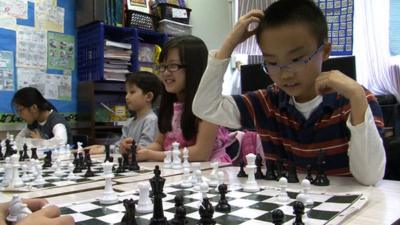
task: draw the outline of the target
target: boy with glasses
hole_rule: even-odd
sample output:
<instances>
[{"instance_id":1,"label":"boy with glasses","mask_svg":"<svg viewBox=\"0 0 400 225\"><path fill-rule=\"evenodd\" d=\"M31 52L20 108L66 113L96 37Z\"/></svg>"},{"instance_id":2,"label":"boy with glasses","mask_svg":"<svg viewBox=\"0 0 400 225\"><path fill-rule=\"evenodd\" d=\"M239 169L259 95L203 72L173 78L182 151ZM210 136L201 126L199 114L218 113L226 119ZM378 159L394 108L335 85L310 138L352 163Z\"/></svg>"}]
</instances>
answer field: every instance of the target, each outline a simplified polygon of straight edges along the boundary
<instances>
[{"instance_id":1,"label":"boy with glasses","mask_svg":"<svg viewBox=\"0 0 400 225\"><path fill-rule=\"evenodd\" d=\"M383 125L380 108L374 96L358 83L339 71L321 72L321 63L329 57L331 46L327 41L327 26L325 16L312 0L281 0L272 4L264 11L254 10L241 17L218 51L210 53L208 67L197 91L192 110L199 117L207 121L232 128L256 129L262 141L265 157L270 160L285 159L292 161L299 168L305 170L308 165L314 165L321 148L326 154L326 173L333 175L343 175L352 174L361 184L372 185L383 178L386 161L385 154L381 137ZM240 43L254 34L264 58L263 68L266 73L275 83L265 89L236 96L221 96L221 89L223 76L234 48ZM252 31L247 30L250 23L258 23L257 29Z\"/></svg>"}]
</instances>

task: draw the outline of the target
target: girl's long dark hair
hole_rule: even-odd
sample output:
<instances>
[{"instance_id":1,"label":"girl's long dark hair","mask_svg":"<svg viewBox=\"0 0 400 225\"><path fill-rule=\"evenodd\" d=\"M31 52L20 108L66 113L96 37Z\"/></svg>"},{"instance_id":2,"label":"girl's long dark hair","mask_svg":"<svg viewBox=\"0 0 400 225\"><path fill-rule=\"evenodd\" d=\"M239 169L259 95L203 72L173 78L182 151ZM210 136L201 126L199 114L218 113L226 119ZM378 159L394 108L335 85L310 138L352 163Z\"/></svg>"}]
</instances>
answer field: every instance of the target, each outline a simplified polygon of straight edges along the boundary
<instances>
[{"instance_id":1,"label":"girl's long dark hair","mask_svg":"<svg viewBox=\"0 0 400 225\"><path fill-rule=\"evenodd\" d=\"M160 64L167 59L168 53L171 49L178 49L181 63L185 66L186 74L184 92L184 106L181 119L181 127L184 138L188 140L192 139L197 134L199 119L192 113L192 103L202 76L207 66L208 50L204 42L199 38L190 35L188 36L183 36L174 38L168 41L162 51L159 60ZM158 124L159 129L162 134L172 130L171 124L173 113L173 103L177 101L176 94L168 93L164 87L160 106Z\"/></svg>"},{"instance_id":2,"label":"girl's long dark hair","mask_svg":"<svg viewBox=\"0 0 400 225\"><path fill-rule=\"evenodd\" d=\"M36 88L30 87L26 87L18 90L14 95L11 102L13 107L17 104L18 105L20 105L24 107L30 107L36 104L40 112L41 111L48 111L52 110L57 111L55 107L47 100L43 97L43 96Z\"/></svg>"}]
</instances>

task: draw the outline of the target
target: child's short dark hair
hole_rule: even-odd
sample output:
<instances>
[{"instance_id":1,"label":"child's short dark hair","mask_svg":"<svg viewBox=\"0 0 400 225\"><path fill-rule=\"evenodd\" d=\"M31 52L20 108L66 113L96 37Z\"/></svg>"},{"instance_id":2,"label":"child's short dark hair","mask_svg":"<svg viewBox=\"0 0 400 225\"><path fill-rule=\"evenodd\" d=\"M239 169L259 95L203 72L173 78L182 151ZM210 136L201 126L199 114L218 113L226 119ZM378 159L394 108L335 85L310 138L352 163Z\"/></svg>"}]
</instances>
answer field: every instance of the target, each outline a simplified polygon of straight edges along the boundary
<instances>
[{"instance_id":1,"label":"child's short dark hair","mask_svg":"<svg viewBox=\"0 0 400 225\"><path fill-rule=\"evenodd\" d=\"M162 83L158 76L150 72L144 71L137 71L139 72L134 72L126 74L126 84L131 85L135 85L143 91L143 93L147 93L152 92L153 96L152 103L154 103L159 95L160 95L163 87L162 88Z\"/></svg>"},{"instance_id":2,"label":"child's short dark hair","mask_svg":"<svg viewBox=\"0 0 400 225\"><path fill-rule=\"evenodd\" d=\"M260 41L260 36L262 32L266 29L294 23L303 23L310 27L312 33L316 39L319 45L323 44L327 39L328 35L328 31L326 19L323 13L319 7L311 0L280 0L270 5L264 12L264 16L261 20L256 32L256 37L258 44Z\"/></svg>"}]
</instances>

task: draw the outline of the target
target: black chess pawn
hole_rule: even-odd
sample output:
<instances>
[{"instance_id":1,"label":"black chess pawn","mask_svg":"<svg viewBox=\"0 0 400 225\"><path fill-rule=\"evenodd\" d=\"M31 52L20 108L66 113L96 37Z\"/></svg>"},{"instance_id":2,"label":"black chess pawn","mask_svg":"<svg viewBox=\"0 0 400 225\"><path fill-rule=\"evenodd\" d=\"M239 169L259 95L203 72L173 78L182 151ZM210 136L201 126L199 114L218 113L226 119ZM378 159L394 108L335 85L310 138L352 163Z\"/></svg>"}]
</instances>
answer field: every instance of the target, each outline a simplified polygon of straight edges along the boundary
<instances>
[{"instance_id":1,"label":"black chess pawn","mask_svg":"<svg viewBox=\"0 0 400 225\"><path fill-rule=\"evenodd\" d=\"M267 160L266 163L266 172L265 179L268 180L276 180L277 178L277 177L275 173L275 161L271 160Z\"/></svg>"},{"instance_id":2,"label":"black chess pawn","mask_svg":"<svg viewBox=\"0 0 400 225\"><path fill-rule=\"evenodd\" d=\"M218 186L218 190L220 195L220 199L217 205L216 206L215 210L219 212L229 212L231 211L231 207L228 202L226 198L227 189L227 185L224 183L223 183Z\"/></svg>"},{"instance_id":3,"label":"black chess pawn","mask_svg":"<svg viewBox=\"0 0 400 225\"><path fill-rule=\"evenodd\" d=\"M184 225L188 223L188 221L186 218L186 210L183 204L183 199L182 195L176 195L174 199L175 203L175 211L174 218L170 220L170 225Z\"/></svg>"},{"instance_id":4,"label":"black chess pawn","mask_svg":"<svg viewBox=\"0 0 400 225\"><path fill-rule=\"evenodd\" d=\"M311 183L312 183L314 179L313 180L312 173L312 166L309 164L308 163L306 167L307 171L307 174L305 178L306 180L307 178L310 182Z\"/></svg>"},{"instance_id":5,"label":"black chess pawn","mask_svg":"<svg viewBox=\"0 0 400 225\"><path fill-rule=\"evenodd\" d=\"M80 152L78 154L79 165L81 170L83 170L87 168L85 163L83 154L84 153Z\"/></svg>"},{"instance_id":6,"label":"black chess pawn","mask_svg":"<svg viewBox=\"0 0 400 225\"><path fill-rule=\"evenodd\" d=\"M4 158L6 158L12 155L13 153L12 147L11 146L10 141L11 140L7 139L5 141L5 147L6 147L5 151Z\"/></svg>"},{"instance_id":7,"label":"black chess pawn","mask_svg":"<svg viewBox=\"0 0 400 225\"><path fill-rule=\"evenodd\" d=\"M96 175L94 173L91 169L91 163L88 163L87 166L87 170L85 174L84 173L84 177L92 177Z\"/></svg>"},{"instance_id":8,"label":"black chess pawn","mask_svg":"<svg viewBox=\"0 0 400 225\"><path fill-rule=\"evenodd\" d=\"M137 225L135 217L136 212L135 211L135 201L131 199L124 199L123 202L123 204L125 208L125 212L124 216L123 216L120 224L123 225Z\"/></svg>"},{"instance_id":9,"label":"black chess pawn","mask_svg":"<svg viewBox=\"0 0 400 225\"><path fill-rule=\"evenodd\" d=\"M29 159L28 151L28 147L25 143L23 146L23 160Z\"/></svg>"},{"instance_id":10,"label":"black chess pawn","mask_svg":"<svg viewBox=\"0 0 400 225\"><path fill-rule=\"evenodd\" d=\"M4 160L4 155L3 154L1 144L0 146L0 160ZM1 142L1 141L0 140L0 142Z\"/></svg>"},{"instance_id":11,"label":"black chess pawn","mask_svg":"<svg viewBox=\"0 0 400 225\"><path fill-rule=\"evenodd\" d=\"M118 173L122 173L126 171L125 170L122 164L122 159L123 161L122 157L118 157L118 168L116 170L117 175Z\"/></svg>"},{"instance_id":12,"label":"black chess pawn","mask_svg":"<svg viewBox=\"0 0 400 225\"><path fill-rule=\"evenodd\" d=\"M77 164L78 160L78 153L76 152L73 153L74 159L72 163L75 165Z\"/></svg>"},{"instance_id":13,"label":"black chess pawn","mask_svg":"<svg viewBox=\"0 0 400 225\"><path fill-rule=\"evenodd\" d=\"M20 154L19 160L20 162L24 161L23 155L23 151L19 151L19 156Z\"/></svg>"},{"instance_id":14,"label":"black chess pawn","mask_svg":"<svg viewBox=\"0 0 400 225\"><path fill-rule=\"evenodd\" d=\"M31 159L38 159L37 152L37 148L31 148Z\"/></svg>"},{"instance_id":15,"label":"black chess pawn","mask_svg":"<svg viewBox=\"0 0 400 225\"><path fill-rule=\"evenodd\" d=\"M169 225L169 224L165 216L164 216L162 200L163 192L163 187L165 183L165 178L160 177L161 173L161 172L158 165L156 165L154 171L155 176L152 178L150 180L151 187L154 198L153 199L153 215L150 221L150 225Z\"/></svg>"},{"instance_id":16,"label":"black chess pawn","mask_svg":"<svg viewBox=\"0 0 400 225\"><path fill-rule=\"evenodd\" d=\"M208 197L204 198L200 207L199 208L200 219L197 224L198 225L215 225L216 223L217 222L213 219L214 209L208 198L206 198Z\"/></svg>"},{"instance_id":17,"label":"black chess pawn","mask_svg":"<svg viewBox=\"0 0 400 225\"><path fill-rule=\"evenodd\" d=\"M51 155L52 157L52 151L48 151L45 153L46 155L44 159L44 165L43 163L42 168L47 168L52 166L52 160Z\"/></svg>"},{"instance_id":18,"label":"black chess pawn","mask_svg":"<svg viewBox=\"0 0 400 225\"><path fill-rule=\"evenodd\" d=\"M244 161L241 161L240 164L240 170L238 174L237 173L237 177L245 177L249 176L245 173L244 169L245 165Z\"/></svg>"},{"instance_id":19,"label":"black chess pawn","mask_svg":"<svg viewBox=\"0 0 400 225\"><path fill-rule=\"evenodd\" d=\"M115 169L116 171L115 166L113 162L114 162L114 157L112 156L109 157L109 162L112 163L113 163L112 170L113 171L115 171Z\"/></svg>"},{"instance_id":20,"label":"black chess pawn","mask_svg":"<svg viewBox=\"0 0 400 225\"><path fill-rule=\"evenodd\" d=\"M293 213L295 216L295 223L294 221L293 225L304 225L303 220L302 222L302 217L304 213L304 210L305 208L303 203L299 201L295 201L293 204Z\"/></svg>"},{"instance_id":21,"label":"black chess pawn","mask_svg":"<svg viewBox=\"0 0 400 225\"><path fill-rule=\"evenodd\" d=\"M321 150L320 149L317 159L317 174L312 183L313 184L317 186L327 186L331 183L330 182L325 173L325 168L326 164L325 157L326 159L325 151Z\"/></svg>"},{"instance_id":22,"label":"black chess pawn","mask_svg":"<svg viewBox=\"0 0 400 225\"><path fill-rule=\"evenodd\" d=\"M276 209L272 211L272 221L274 225L282 225L284 220L284 214L282 210L280 209Z\"/></svg>"},{"instance_id":23,"label":"black chess pawn","mask_svg":"<svg viewBox=\"0 0 400 225\"><path fill-rule=\"evenodd\" d=\"M122 165L124 169L125 170L129 170L129 154L127 153L123 153L125 154L122 154L123 161Z\"/></svg>"},{"instance_id":24,"label":"black chess pawn","mask_svg":"<svg viewBox=\"0 0 400 225\"><path fill-rule=\"evenodd\" d=\"M284 169L284 167L283 160L281 159L277 159L276 161L276 165L277 179L275 180L279 180L282 177L286 177L286 173Z\"/></svg>"},{"instance_id":25,"label":"black chess pawn","mask_svg":"<svg viewBox=\"0 0 400 225\"><path fill-rule=\"evenodd\" d=\"M109 161L110 163L109 158L110 160L110 145L106 144L105 147L105 158L104 162Z\"/></svg>"},{"instance_id":26,"label":"black chess pawn","mask_svg":"<svg viewBox=\"0 0 400 225\"><path fill-rule=\"evenodd\" d=\"M133 142L131 146L131 162L129 166L129 170L132 171L138 171L140 170L140 166L138 164L136 157L136 145L134 141Z\"/></svg>"},{"instance_id":27,"label":"black chess pawn","mask_svg":"<svg viewBox=\"0 0 400 225\"><path fill-rule=\"evenodd\" d=\"M294 162L292 161L290 161L288 167L288 175L287 179L288 183L298 183L299 181L297 174L296 166Z\"/></svg>"},{"instance_id":28,"label":"black chess pawn","mask_svg":"<svg viewBox=\"0 0 400 225\"><path fill-rule=\"evenodd\" d=\"M262 166L263 166L262 162L263 160L261 155L259 154L257 154L255 161L256 166L255 179L264 179L265 176L264 175L262 171Z\"/></svg>"}]
</instances>

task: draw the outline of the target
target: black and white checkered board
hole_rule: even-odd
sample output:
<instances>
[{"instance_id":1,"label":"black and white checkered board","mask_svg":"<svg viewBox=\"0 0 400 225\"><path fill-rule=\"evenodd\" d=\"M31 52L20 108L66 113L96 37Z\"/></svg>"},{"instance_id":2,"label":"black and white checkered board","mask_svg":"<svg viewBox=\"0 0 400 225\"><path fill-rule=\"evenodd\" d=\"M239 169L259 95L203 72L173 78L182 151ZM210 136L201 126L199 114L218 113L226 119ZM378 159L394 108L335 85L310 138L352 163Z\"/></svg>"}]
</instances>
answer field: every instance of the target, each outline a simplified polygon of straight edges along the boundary
<instances>
[{"instance_id":1,"label":"black and white checkered board","mask_svg":"<svg viewBox=\"0 0 400 225\"><path fill-rule=\"evenodd\" d=\"M19 188L15 188L12 190L19 191L30 191L55 187L58 187L91 182L102 180L104 180L103 173L102 161L96 160L92 160L93 164L91 169L95 176L91 177L84 177L86 170L83 170L79 173L74 173L77 178L76 180L67 180L68 174L68 161L63 161L62 168L64 172L64 176L58 177L54 176L55 168L47 168L43 169L42 173L42 177L44 178L46 183L42 185L37 185L32 181L26 182L24 187ZM142 174L149 173L153 172L153 170L146 168L141 167L141 170L136 172L127 170L123 173L115 174L115 178L119 178L133 176L137 176ZM4 177L4 168L0 168L0 184ZM21 168L20 169L20 176L24 175L23 174ZM0 188L0 190L5 190L4 188ZM21 163L27 163L26 161Z\"/></svg>"},{"instance_id":2,"label":"black and white checkered board","mask_svg":"<svg viewBox=\"0 0 400 225\"><path fill-rule=\"evenodd\" d=\"M288 191L290 201L283 204L278 202L277 197L279 193L279 189L268 187L263 187L260 192L252 193L244 192L240 186L230 187L226 196L231 207L231 213L226 213L214 212L214 218L219 225L269 225L273 224L271 214L272 210L279 208L285 213L285 224L292 224L294 220L293 208L292 205L299 192L293 191ZM331 224L338 224L346 218L350 214L360 209L368 200L361 194L340 194L310 193L310 197L315 201L314 205L305 209L308 218L304 217L303 222L314 225ZM121 200L128 198L138 200L138 194L120 193L120 202L112 205L103 205L95 200L77 203L61 206L61 213L65 215L69 214L73 216L77 225L119 225L125 210ZM177 194L183 194L188 222L189 225L195 225L200 218L198 211L201 199L201 193L196 192L192 188L188 189L180 188L177 184L163 188L167 196L163 200L164 215L169 220L173 218L174 214L174 199ZM138 225L148 225L153 214L140 214L136 213L136 220ZM217 203L220 197L216 190L211 188L207 195L214 207Z\"/></svg>"}]
</instances>

